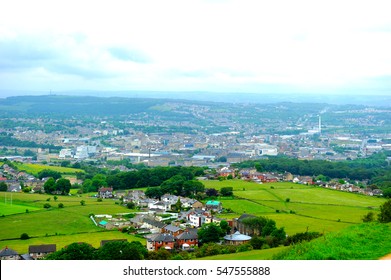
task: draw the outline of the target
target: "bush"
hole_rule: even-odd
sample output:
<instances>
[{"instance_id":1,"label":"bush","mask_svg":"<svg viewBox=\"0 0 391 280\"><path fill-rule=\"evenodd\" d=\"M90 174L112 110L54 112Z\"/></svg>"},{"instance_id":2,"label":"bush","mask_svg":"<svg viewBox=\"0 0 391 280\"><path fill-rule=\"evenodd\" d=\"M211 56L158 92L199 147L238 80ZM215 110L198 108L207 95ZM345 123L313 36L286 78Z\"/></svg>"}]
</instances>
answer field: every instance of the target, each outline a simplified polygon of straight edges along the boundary
<instances>
[{"instance_id":1,"label":"bush","mask_svg":"<svg viewBox=\"0 0 391 280\"><path fill-rule=\"evenodd\" d=\"M59 203L58 206L58 208L64 208L64 204L63 203Z\"/></svg>"},{"instance_id":2,"label":"bush","mask_svg":"<svg viewBox=\"0 0 391 280\"><path fill-rule=\"evenodd\" d=\"M365 222L373 222L375 220L375 216L374 212L368 212L367 214L362 217L362 221Z\"/></svg>"},{"instance_id":3,"label":"bush","mask_svg":"<svg viewBox=\"0 0 391 280\"><path fill-rule=\"evenodd\" d=\"M47 209L51 208L51 205L49 203L45 203L43 206L43 208Z\"/></svg>"},{"instance_id":4,"label":"bush","mask_svg":"<svg viewBox=\"0 0 391 280\"><path fill-rule=\"evenodd\" d=\"M28 234L26 233L22 233L20 237L21 240L26 240L30 238Z\"/></svg>"},{"instance_id":5,"label":"bush","mask_svg":"<svg viewBox=\"0 0 391 280\"><path fill-rule=\"evenodd\" d=\"M391 199L390 199L384 203L384 204L380 206L380 213L378 216L378 218L379 222L383 223L387 223L391 222Z\"/></svg>"},{"instance_id":6,"label":"bush","mask_svg":"<svg viewBox=\"0 0 391 280\"><path fill-rule=\"evenodd\" d=\"M290 202L290 198L286 198L285 202L286 200L286 202Z\"/></svg>"},{"instance_id":7,"label":"bush","mask_svg":"<svg viewBox=\"0 0 391 280\"><path fill-rule=\"evenodd\" d=\"M237 248L236 252L244 252L252 250L254 248L249 244L241 244L243 245L239 245Z\"/></svg>"}]
</instances>

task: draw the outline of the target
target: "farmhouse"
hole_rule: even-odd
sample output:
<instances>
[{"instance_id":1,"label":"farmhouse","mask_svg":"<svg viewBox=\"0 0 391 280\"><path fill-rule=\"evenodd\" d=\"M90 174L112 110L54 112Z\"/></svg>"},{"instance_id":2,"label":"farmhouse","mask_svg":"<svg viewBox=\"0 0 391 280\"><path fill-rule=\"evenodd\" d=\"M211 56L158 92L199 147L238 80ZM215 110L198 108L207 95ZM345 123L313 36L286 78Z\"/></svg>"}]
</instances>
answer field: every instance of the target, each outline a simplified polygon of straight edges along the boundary
<instances>
[{"instance_id":1,"label":"farmhouse","mask_svg":"<svg viewBox=\"0 0 391 280\"><path fill-rule=\"evenodd\" d=\"M112 198L114 197L113 192L113 188L110 187L106 188L108 187L103 187L98 190L98 197L103 198Z\"/></svg>"},{"instance_id":2,"label":"farmhouse","mask_svg":"<svg viewBox=\"0 0 391 280\"><path fill-rule=\"evenodd\" d=\"M29 248L29 255L34 259L41 259L45 257L46 255L51 253L56 252L56 244L44 244L42 245L30 245Z\"/></svg>"},{"instance_id":3,"label":"farmhouse","mask_svg":"<svg viewBox=\"0 0 391 280\"><path fill-rule=\"evenodd\" d=\"M20 258L19 254L15 251L7 247L0 251L0 259L3 260L19 260Z\"/></svg>"}]
</instances>

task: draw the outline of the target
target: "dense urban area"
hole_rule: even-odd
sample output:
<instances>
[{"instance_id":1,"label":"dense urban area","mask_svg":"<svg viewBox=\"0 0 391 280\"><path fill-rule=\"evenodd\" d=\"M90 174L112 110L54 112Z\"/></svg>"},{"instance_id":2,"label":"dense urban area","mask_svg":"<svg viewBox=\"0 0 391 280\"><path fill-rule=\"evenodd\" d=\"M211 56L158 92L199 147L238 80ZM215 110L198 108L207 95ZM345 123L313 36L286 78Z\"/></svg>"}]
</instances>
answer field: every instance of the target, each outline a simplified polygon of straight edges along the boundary
<instances>
[{"instance_id":1,"label":"dense urban area","mask_svg":"<svg viewBox=\"0 0 391 280\"><path fill-rule=\"evenodd\" d=\"M382 199L391 197L391 108L387 106L343 105L284 102L266 104L246 103L231 103L160 99L80 97L48 95L38 96L10 97L0 101L0 190L4 192L4 206L12 204L12 194L51 195L43 204L45 210L54 208L53 199L60 209L68 207L62 196L80 201L80 206L88 205L93 198L96 204L112 201L123 211L115 214L102 211L86 214L87 222L102 230L130 233L140 239L130 242L126 239L101 240L99 250L83 242L56 248L56 244L33 244L22 255L7 247L1 251L3 259L37 258L60 259L185 259L289 246L300 241L314 239L324 234L321 230L296 232L277 223L273 218L236 210L235 199L245 199L247 203L256 203L250 195L246 197L245 191L262 186L263 190L269 192L280 186L287 189L314 187ZM357 224L358 220L374 221L379 214L379 221L388 221L380 205L376 203L363 205L352 219L333 218L336 223ZM289 206L294 198L272 194L284 207L257 201L258 207L266 209L265 213L300 215L311 217ZM0 239L1 245L20 236L7 236L3 234ZM109 253L119 248L128 254L120 256ZM68 255L77 248L84 253L76 256ZM20 239L29 240L28 233L23 233ZM333 220L322 216L315 219L327 221ZM8 214L2 214L3 221L8 218Z\"/></svg>"}]
</instances>

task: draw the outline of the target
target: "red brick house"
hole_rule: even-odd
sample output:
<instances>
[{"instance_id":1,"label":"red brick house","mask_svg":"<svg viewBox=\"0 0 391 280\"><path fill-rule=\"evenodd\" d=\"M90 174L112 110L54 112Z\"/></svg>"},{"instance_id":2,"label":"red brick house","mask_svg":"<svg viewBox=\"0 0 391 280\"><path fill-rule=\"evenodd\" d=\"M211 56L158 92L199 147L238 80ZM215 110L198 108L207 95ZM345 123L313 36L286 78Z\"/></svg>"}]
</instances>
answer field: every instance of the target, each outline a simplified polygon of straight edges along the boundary
<instances>
[{"instance_id":1,"label":"red brick house","mask_svg":"<svg viewBox=\"0 0 391 280\"><path fill-rule=\"evenodd\" d=\"M158 234L154 235L149 238L147 238L147 249L150 251L156 251L163 247L164 248L168 250L174 249L175 245L175 238L171 234L163 233L162 234Z\"/></svg>"},{"instance_id":2,"label":"red brick house","mask_svg":"<svg viewBox=\"0 0 391 280\"><path fill-rule=\"evenodd\" d=\"M176 238L176 247L181 249L184 250L189 250L189 249L194 247L198 247L198 238L197 229L186 229L183 233L179 234Z\"/></svg>"}]
</instances>

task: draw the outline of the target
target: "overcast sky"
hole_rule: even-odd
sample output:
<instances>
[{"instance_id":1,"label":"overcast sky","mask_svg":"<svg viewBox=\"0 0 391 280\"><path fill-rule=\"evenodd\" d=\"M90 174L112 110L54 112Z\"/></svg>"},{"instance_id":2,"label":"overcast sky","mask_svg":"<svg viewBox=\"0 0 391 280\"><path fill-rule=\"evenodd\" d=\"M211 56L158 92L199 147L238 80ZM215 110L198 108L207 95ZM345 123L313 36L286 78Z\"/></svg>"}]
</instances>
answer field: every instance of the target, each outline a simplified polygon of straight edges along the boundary
<instances>
[{"instance_id":1,"label":"overcast sky","mask_svg":"<svg viewBox=\"0 0 391 280\"><path fill-rule=\"evenodd\" d=\"M391 95L391 1L349 1L253 0L208 0L147 0L133 1L129 0L91 1L87 0L45 1L0 0L0 90L31 90L41 92L72 90L108 90L203 91L229 92L278 93L301 92L342 94L347 93L361 93Z\"/></svg>"}]
</instances>

